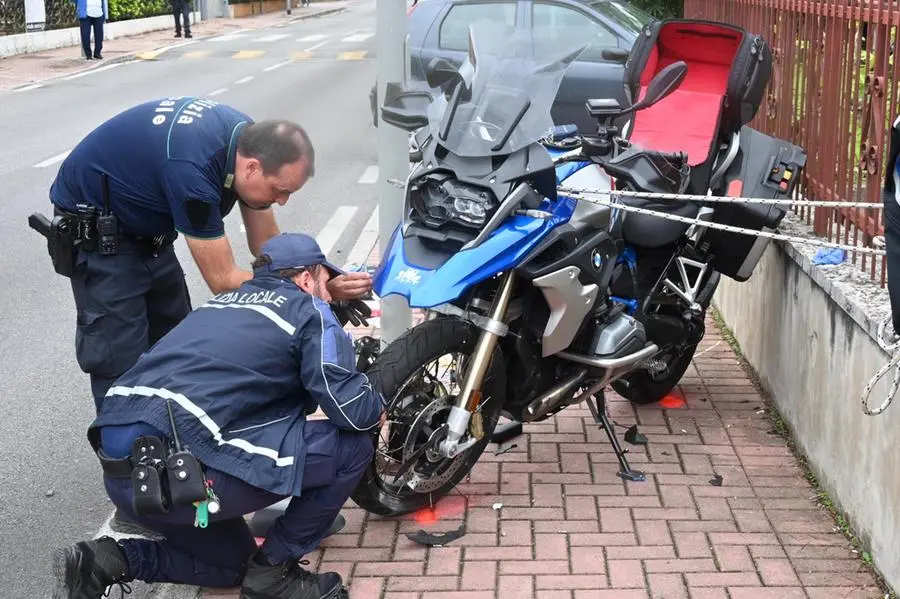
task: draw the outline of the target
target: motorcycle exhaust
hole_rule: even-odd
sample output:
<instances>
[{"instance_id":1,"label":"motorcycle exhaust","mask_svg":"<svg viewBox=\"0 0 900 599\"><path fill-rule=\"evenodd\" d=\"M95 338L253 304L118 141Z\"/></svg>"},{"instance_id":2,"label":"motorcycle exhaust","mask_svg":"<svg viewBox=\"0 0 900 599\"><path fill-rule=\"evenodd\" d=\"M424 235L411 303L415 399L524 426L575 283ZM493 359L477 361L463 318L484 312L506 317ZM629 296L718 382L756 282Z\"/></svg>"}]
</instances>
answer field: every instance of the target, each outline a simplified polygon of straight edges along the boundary
<instances>
[{"instance_id":1,"label":"motorcycle exhaust","mask_svg":"<svg viewBox=\"0 0 900 599\"><path fill-rule=\"evenodd\" d=\"M587 374L587 369L581 369L574 374L546 392L531 402L526 408L524 412L524 418L525 422L532 422L542 417L562 402L566 400Z\"/></svg>"},{"instance_id":2,"label":"motorcycle exhaust","mask_svg":"<svg viewBox=\"0 0 900 599\"><path fill-rule=\"evenodd\" d=\"M564 359L593 367L604 371L602 378L589 389L580 395L586 398L594 394L608 385L615 380L626 375L656 354L660 350L656 344L651 343L640 350L631 354L614 358L605 358L560 352L555 355Z\"/></svg>"}]
</instances>

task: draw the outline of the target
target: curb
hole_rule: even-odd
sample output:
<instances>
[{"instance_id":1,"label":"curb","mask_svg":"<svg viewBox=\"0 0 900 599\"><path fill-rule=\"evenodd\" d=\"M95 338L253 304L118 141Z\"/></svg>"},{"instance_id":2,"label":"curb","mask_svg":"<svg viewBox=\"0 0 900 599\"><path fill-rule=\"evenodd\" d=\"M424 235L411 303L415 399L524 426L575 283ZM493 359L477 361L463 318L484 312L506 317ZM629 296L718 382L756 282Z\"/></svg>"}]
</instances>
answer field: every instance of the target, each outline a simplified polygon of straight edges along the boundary
<instances>
[{"instance_id":1,"label":"curb","mask_svg":"<svg viewBox=\"0 0 900 599\"><path fill-rule=\"evenodd\" d=\"M152 61L167 51L183 45L188 45L223 34L219 32L194 38L191 42L180 42L146 50L135 51L109 59L104 59L101 64L63 74L34 81L10 88L6 92L17 92L74 75L86 73L116 64L140 61ZM331 15L347 11L347 7L336 7L309 14L290 17L286 23L276 23L246 28L245 31L250 31L272 27L282 27L295 22Z\"/></svg>"}]
</instances>

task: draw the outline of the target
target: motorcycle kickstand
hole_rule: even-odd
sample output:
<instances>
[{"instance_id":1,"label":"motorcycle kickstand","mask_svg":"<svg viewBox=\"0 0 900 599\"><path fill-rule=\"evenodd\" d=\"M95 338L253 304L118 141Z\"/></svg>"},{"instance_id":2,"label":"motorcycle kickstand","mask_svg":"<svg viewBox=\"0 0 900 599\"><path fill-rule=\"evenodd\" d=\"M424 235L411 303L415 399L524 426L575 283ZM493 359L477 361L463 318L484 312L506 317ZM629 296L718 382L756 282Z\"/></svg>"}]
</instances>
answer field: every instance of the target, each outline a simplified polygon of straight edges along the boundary
<instances>
[{"instance_id":1,"label":"motorcycle kickstand","mask_svg":"<svg viewBox=\"0 0 900 599\"><path fill-rule=\"evenodd\" d=\"M622 448L615 434L613 427L608 418L606 411L606 399L604 390L601 390L587 400L588 406L596 423L605 430L621 468L618 474L622 479L637 482L645 481L647 476L641 471L632 469L629 464L625 456L625 452Z\"/></svg>"}]
</instances>

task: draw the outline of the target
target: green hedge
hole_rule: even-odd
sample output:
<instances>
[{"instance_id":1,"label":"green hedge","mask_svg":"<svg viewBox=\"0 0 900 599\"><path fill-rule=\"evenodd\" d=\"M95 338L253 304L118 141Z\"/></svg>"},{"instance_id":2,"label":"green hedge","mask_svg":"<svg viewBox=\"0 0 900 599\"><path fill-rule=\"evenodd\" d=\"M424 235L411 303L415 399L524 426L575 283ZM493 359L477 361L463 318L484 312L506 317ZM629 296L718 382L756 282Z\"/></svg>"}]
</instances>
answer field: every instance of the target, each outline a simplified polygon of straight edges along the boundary
<instances>
[{"instance_id":1,"label":"green hedge","mask_svg":"<svg viewBox=\"0 0 900 599\"><path fill-rule=\"evenodd\" d=\"M109 8L109 21L112 22L172 14L172 9L170 0L108 0Z\"/></svg>"},{"instance_id":2,"label":"green hedge","mask_svg":"<svg viewBox=\"0 0 900 599\"><path fill-rule=\"evenodd\" d=\"M633 3L647 12L658 18L666 18L677 17L679 18L683 16L683 0L633 0Z\"/></svg>"}]
</instances>

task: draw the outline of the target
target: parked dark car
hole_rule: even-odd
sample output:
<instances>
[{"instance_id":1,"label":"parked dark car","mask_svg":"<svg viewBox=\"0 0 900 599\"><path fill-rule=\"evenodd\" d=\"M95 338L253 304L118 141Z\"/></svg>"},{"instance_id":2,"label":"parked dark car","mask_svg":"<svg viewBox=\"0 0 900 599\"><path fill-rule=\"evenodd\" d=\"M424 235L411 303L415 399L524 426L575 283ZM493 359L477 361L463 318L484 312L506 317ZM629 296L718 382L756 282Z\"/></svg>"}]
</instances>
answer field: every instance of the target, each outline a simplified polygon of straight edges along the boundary
<instances>
[{"instance_id":1,"label":"parked dark car","mask_svg":"<svg viewBox=\"0 0 900 599\"><path fill-rule=\"evenodd\" d=\"M620 60L604 59L602 51L611 49L630 50L642 27L652 17L625 0L420 0L409 9L407 17L411 67L410 75L413 80L424 81L427 64L434 58L444 58L459 66L464 61L468 42L467 32L469 24L482 19L506 22L512 26L530 28L534 30L539 47L546 47L549 55L562 47L571 47L573 42L590 42L589 46L577 61L568 68L561 85L551 114L556 125L577 124L581 130L594 130L596 123L586 112L585 103L588 98L616 98L622 105L626 101L624 83L624 67ZM374 84L370 93L373 122L377 126L377 90Z\"/></svg>"}]
</instances>

